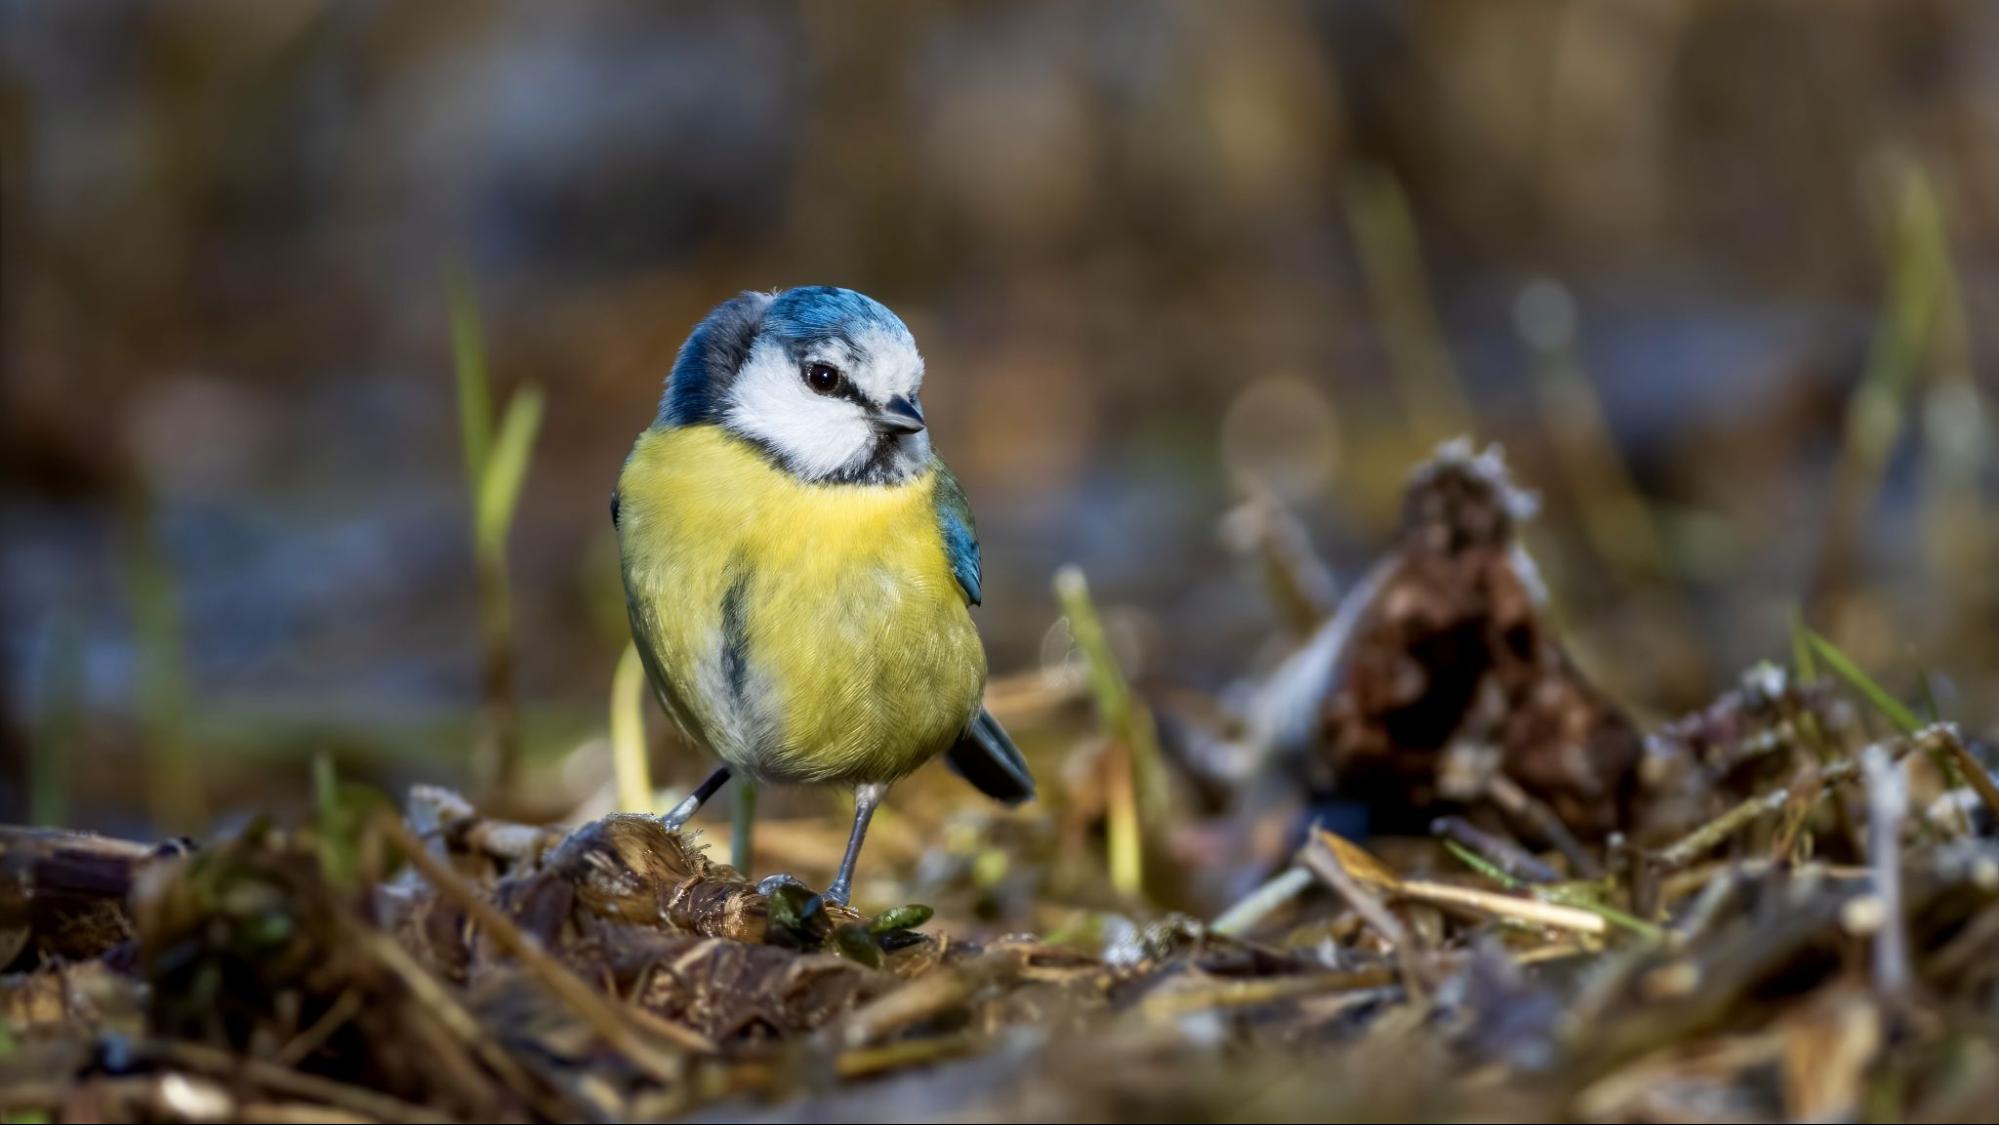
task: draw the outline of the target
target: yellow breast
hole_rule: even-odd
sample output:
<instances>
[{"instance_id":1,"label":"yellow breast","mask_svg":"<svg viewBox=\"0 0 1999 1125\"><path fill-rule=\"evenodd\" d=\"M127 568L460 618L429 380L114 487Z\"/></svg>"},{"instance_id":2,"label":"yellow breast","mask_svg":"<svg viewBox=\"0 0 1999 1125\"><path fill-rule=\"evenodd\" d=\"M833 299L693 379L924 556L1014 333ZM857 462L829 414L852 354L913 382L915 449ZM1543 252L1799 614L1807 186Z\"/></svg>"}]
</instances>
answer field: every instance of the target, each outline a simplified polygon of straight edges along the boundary
<instances>
[{"instance_id":1,"label":"yellow breast","mask_svg":"<svg viewBox=\"0 0 1999 1125\"><path fill-rule=\"evenodd\" d=\"M712 425L647 431L640 438L620 478L619 532L623 570L634 632L662 701L687 730L733 766L772 781L893 781L952 744L977 710L987 672L983 651L946 556L934 509L935 470L893 486L805 483L774 467L754 449Z\"/></svg>"}]
</instances>

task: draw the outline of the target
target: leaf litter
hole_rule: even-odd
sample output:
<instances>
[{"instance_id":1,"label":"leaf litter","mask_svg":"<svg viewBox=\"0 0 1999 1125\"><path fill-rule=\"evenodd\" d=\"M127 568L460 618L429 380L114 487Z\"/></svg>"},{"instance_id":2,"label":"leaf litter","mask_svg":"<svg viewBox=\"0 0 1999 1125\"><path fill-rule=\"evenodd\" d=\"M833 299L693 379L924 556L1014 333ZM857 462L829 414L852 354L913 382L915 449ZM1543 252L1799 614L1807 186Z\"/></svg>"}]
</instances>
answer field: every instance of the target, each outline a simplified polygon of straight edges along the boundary
<instances>
[{"instance_id":1,"label":"leaf litter","mask_svg":"<svg viewBox=\"0 0 1999 1125\"><path fill-rule=\"evenodd\" d=\"M927 1119L1978 1120L1999 1104L1999 817L1990 750L1946 723L1920 723L1820 637L1801 641L1838 679L1760 665L1705 710L1645 731L1566 654L1517 531L1532 510L1496 453L1454 442L1411 476L1400 539L1238 713L1129 690L1117 675L1084 676L1119 713L1105 746L1073 758L1045 814L968 813L923 826L911 886L930 898L864 915L785 882L758 885L652 817L619 813L566 829L489 818L453 791L419 786L400 810L321 771L318 817L294 828L259 820L221 839L150 844L47 829L0 828L0 1109L9 1119L410 1121ZM1210 922L1158 906L1220 868L1243 892ZM1119 873L1077 859L1111 833L1131 857ZM1323 822L1338 801L1363 810L1365 836ZM1201 747L1235 756L1232 772L1196 760Z\"/></svg>"}]
</instances>

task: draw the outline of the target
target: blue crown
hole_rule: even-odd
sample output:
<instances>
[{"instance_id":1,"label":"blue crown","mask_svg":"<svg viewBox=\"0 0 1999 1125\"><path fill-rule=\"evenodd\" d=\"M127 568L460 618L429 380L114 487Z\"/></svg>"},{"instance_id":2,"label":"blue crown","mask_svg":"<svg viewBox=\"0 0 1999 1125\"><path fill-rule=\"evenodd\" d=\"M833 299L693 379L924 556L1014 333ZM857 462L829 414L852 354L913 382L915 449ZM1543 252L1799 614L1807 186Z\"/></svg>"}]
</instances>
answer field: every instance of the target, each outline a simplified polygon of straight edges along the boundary
<instances>
[{"instance_id":1,"label":"blue crown","mask_svg":"<svg viewBox=\"0 0 1999 1125\"><path fill-rule=\"evenodd\" d=\"M851 346L856 335L872 327L914 344L907 326L889 308L859 292L834 286L804 286L776 293L745 292L718 306L700 322L680 350L670 374L658 421L670 425L690 425L713 421L720 391L734 378L760 334L782 342L793 354L832 339Z\"/></svg>"}]
</instances>

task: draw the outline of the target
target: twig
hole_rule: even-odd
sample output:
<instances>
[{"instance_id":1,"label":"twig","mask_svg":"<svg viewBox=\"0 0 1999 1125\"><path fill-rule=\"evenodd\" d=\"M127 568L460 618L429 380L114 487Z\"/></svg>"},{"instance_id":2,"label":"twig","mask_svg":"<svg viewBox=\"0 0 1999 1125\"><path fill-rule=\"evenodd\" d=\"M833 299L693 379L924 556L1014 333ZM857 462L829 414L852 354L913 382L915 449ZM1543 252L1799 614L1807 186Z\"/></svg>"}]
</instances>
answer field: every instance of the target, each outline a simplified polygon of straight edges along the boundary
<instances>
[{"instance_id":1,"label":"twig","mask_svg":"<svg viewBox=\"0 0 1999 1125\"><path fill-rule=\"evenodd\" d=\"M1670 870L1686 865L1725 841L1734 834L1766 813L1781 809L1789 799L1789 789L1781 789L1746 799L1710 821L1698 827L1679 840L1659 851L1657 859L1660 866Z\"/></svg>"},{"instance_id":2,"label":"twig","mask_svg":"<svg viewBox=\"0 0 1999 1125\"><path fill-rule=\"evenodd\" d=\"M435 1042L441 1050L435 1064L457 1072L460 1079L473 1076L474 1080L459 1083L469 1091L486 1085L469 1059L458 1051L466 1047L499 1078L504 1086L546 1115L563 1116L570 1108L550 1096L482 1026L461 1000L387 933L357 926L351 938L374 956L390 973L399 979L417 1001L422 1012L435 1019L449 1037Z\"/></svg>"},{"instance_id":3,"label":"twig","mask_svg":"<svg viewBox=\"0 0 1999 1125\"><path fill-rule=\"evenodd\" d=\"M386 814L378 821L390 840L442 896L451 900L537 979L595 1029L605 1042L626 1054L632 1061L663 1081L676 1082L682 1075L680 1061L657 1050L635 1031L629 1009L610 1002L520 930L513 922L436 857L394 816ZM690 1030L662 1021L654 1021L648 1028L682 1049L711 1055L718 1049L712 1041Z\"/></svg>"},{"instance_id":4,"label":"twig","mask_svg":"<svg viewBox=\"0 0 1999 1125\"><path fill-rule=\"evenodd\" d=\"M1230 546L1241 554L1259 561L1270 600L1290 632L1297 638L1308 638L1331 613L1337 602L1332 572L1312 546L1308 531L1264 483L1250 473L1238 473L1239 485L1247 494L1246 499L1223 518L1223 533Z\"/></svg>"},{"instance_id":5,"label":"twig","mask_svg":"<svg viewBox=\"0 0 1999 1125\"><path fill-rule=\"evenodd\" d=\"M1016 975L1020 963L1008 953L994 951L979 956L948 970L931 973L873 1000L852 1012L836 1029L839 1043L850 1050L864 1047L965 1000L986 985Z\"/></svg>"},{"instance_id":6,"label":"twig","mask_svg":"<svg viewBox=\"0 0 1999 1125\"><path fill-rule=\"evenodd\" d=\"M360 995L350 989L341 993L334 1003L311 1025L287 1042L272 1058L276 1065L287 1067L295 1066L324 1044L333 1034L352 1020L362 1007Z\"/></svg>"},{"instance_id":7,"label":"twig","mask_svg":"<svg viewBox=\"0 0 1999 1125\"><path fill-rule=\"evenodd\" d=\"M1956 762L1966 781L1977 794L1995 818L1999 818L1999 783L1995 783L1991 774L1972 754L1955 728L1948 728L1942 739L1945 749Z\"/></svg>"},{"instance_id":8,"label":"twig","mask_svg":"<svg viewBox=\"0 0 1999 1125\"><path fill-rule=\"evenodd\" d=\"M1673 930L1682 941L1690 941L1703 935L1724 915L1724 909L1740 890L1749 876L1743 865L1725 868L1713 873L1700 885L1697 895L1681 914Z\"/></svg>"},{"instance_id":9,"label":"twig","mask_svg":"<svg viewBox=\"0 0 1999 1125\"><path fill-rule=\"evenodd\" d=\"M1813 779L1794 787L1785 802L1785 814L1769 852L1770 859L1781 864L1789 858L1812 812L1821 782Z\"/></svg>"},{"instance_id":10,"label":"twig","mask_svg":"<svg viewBox=\"0 0 1999 1125\"><path fill-rule=\"evenodd\" d=\"M1405 992L1412 1001L1427 997L1428 989L1418 957L1418 951L1402 923L1362 882L1363 877L1374 882L1386 877L1386 889L1393 889L1397 879L1376 861L1364 852L1329 832L1319 829L1299 852L1296 861L1309 869L1344 899L1364 921L1375 928L1389 943L1395 954ZM1355 862L1367 869L1360 871L1349 871L1341 856L1340 851L1350 853Z\"/></svg>"},{"instance_id":11,"label":"twig","mask_svg":"<svg viewBox=\"0 0 1999 1125\"><path fill-rule=\"evenodd\" d=\"M1533 830L1545 838L1569 860L1576 877L1588 880L1602 878L1602 866L1584 848L1552 809L1503 774L1494 774L1487 782L1486 793L1503 811L1525 820Z\"/></svg>"},{"instance_id":12,"label":"twig","mask_svg":"<svg viewBox=\"0 0 1999 1125\"><path fill-rule=\"evenodd\" d=\"M192 1042L165 1041L150 1044L144 1052L165 1062L221 1078L239 1078L266 1089L292 1097L307 1099L363 1116L386 1121L429 1122L451 1122L453 1117L362 1087L306 1073L251 1056L243 1056Z\"/></svg>"},{"instance_id":13,"label":"twig","mask_svg":"<svg viewBox=\"0 0 1999 1125\"><path fill-rule=\"evenodd\" d=\"M1313 872L1295 864L1255 889L1215 919L1209 928L1214 933L1229 936L1240 936L1315 882Z\"/></svg>"},{"instance_id":14,"label":"twig","mask_svg":"<svg viewBox=\"0 0 1999 1125\"><path fill-rule=\"evenodd\" d=\"M1156 729L1150 712L1135 700L1111 649L1081 569L1066 565L1056 574L1055 589L1077 648L1083 656L1101 721L1112 741L1112 751L1107 757L1109 863L1111 882L1121 895L1136 897L1143 889L1143 830L1140 807L1156 806L1155 790L1159 757Z\"/></svg>"},{"instance_id":15,"label":"twig","mask_svg":"<svg viewBox=\"0 0 1999 1125\"><path fill-rule=\"evenodd\" d=\"M1559 881L1559 874L1515 842L1484 831L1458 816L1445 816L1432 821L1432 834L1456 843L1474 853L1510 877L1528 883L1551 883Z\"/></svg>"},{"instance_id":16,"label":"twig","mask_svg":"<svg viewBox=\"0 0 1999 1125\"><path fill-rule=\"evenodd\" d=\"M1787 787L1748 798L1659 851L1655 859L1661 868L1671 870L1690 863L1763 815L1781 809L1790 799L1795 787ZM1946 724L1933 724L1906 736L1897 737L1871 745L1869 749L1879 748L1890 762L1898 762L1918 750L1934 753L1944 741L1956 738L1954 729ZM1812 799L1814 803L1827 799L1837 785L1855 777L1860 773L1859 759L1845 759L1825 767L1815 778L1798 785L1816 784L1820 790Z\"/></svg>"},{"instance_id":17,"label":"twig","mask_svg":"<svg viewBox=\"0 0 1999 1125\"><path fill-rule=\"evenodd\" d=\"M1591 927L1563 926L1589 933L1603 933L1603 923L1614 924L1650 939L1661 939L1665 934L1661 928L1634 915L1596 901L1592 898L1561 887L1533 887L1497 867L1455 841L1446 839L1444 846L1462 861L1510 890L1531 892L1537 901L1583 912L1595 918L1599 924ZM1460 890L1452 886L1411 881L1404 881L1404 891L1442 886L1450 890ZM1492 912L1518 916L1518 912L1486 908ZM1542 921L1559 926L1564 924L1544 919L1526 919Z\"/></svg>"},{"instance_id":18,"label":"twig","mask_svg":"<svg viewBox=\"0 0 1999 1125\"><path fill-rule=\"evenodd\" d=\"M1298 861L1338 894L1392 946L1400 951L1409 945L1409 936L1406 928L1384 904L1342 865L1332 848L1325 843L1322 832L1316 834L1299 852Z\"/></svg>"},{"instance_id":19,"label":"twig","mask_svg":"<svg viewBox=\"0 0 1999 1125\"><path fill-rule=\"evenodd\" d=\"M852 1049L841 1053L835 1061L835 1069L842 1079L856 1079L970 1052L984 1041L986 1036L980 1032L968 1030L954 1033L900 1041L877 1046Z\"/></svg>"},{"instance_id":20,"label":"twig","mask_svg":"<svg viewBox=\"0 0 1999 1125\"><path fill-rule=\"evenodd\" d=\"M1904 997L1913 978L1902 901L1900 831L1908 800L1908 781L1900 768L1877 743L1862 750L1862 762L1867 780L1870 867L1875 895L1879 898L1883 916L1874 937L1873 958L1876 987L1888 999Z\"/></svg>"},{"instance_id":21,"label":"twig","mask_svg":"<svg viewBox=\"0 0 1999 1125\"><path fill-rule=\"evenodd\" d=\"M1344 993L1378 988L1395 983L1394 970L1385 965L1352 970L1244 980L1224 980L1196 987L1156 990L1146 995L1139 1008L1147 1016L1164 1017L1223 1008L1240 1008L1319 996L1330 993Z\"/></svg>"},{"instance_id":22,"label":"twig","mask_svg":"<svg viewBox=\"0 0 1999 1125\"><path fill-rule=\"evenodd\" d=\"M1658 914L1660 883L1657 871L1647 850L1633 842L1621 833L1615 833L1607 842L1607 851L1619 864L1632 914L1647 920Z\"/></svg>"},{"instance_id":23,"label":"twig","mask_svg":"<svg viewBox=\"0 0 1999 1125\"><path fill-rule=\"evenodd\" d=\"M1603 934L1607 929L1606 919L1590 910L1448 884L1423 881L1404 881L1399 889L1401 896L1442 906L1464 908L1487 914L1588 934Z\"/></svg>"}]
</instances>

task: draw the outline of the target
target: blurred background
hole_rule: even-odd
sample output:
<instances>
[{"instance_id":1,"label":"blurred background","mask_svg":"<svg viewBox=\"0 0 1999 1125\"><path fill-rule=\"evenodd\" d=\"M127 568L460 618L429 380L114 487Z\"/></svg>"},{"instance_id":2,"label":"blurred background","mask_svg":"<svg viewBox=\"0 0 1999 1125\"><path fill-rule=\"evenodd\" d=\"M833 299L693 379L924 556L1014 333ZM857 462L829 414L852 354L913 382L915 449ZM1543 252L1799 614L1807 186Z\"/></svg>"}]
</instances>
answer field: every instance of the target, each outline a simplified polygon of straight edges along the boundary
<instances>
[{"instance_id":1,"label":"blurred background","mask_svg":"<svg viewBox=\"0 0 1999 1125\"><path fill-rule=\"evenodd\" d=\"M185 831L306 799L315 754L380 784L474 783L496 675L552 791L583 795L606 784L607 698L626 631L606 499L682 338L707 308L738 290L827 282L865 290L902 314L927 354L933 430L976 507L987 564L983 628L997 677L1066 660L1050 575L1068 561L1087 572L1127 673L1150 695L1226 698L1288 643L1241 502L1257 496L1295 517L1340 588L1392 541L1404 474L1441 440L1463 431L1497 443L1544 507L1529 536L1581 664L1644 717L1697 707L1756 659L1785 656L1798 613L1896 690L1988 731L1999 712L1999 560L1992 323L1999 310L1999 6L1918 1L1822 6L1709 3L486 4L204 0L174 3L0 3L0 816L128 832ZM522 437L518 498L467 463L466 433ZM657 777L685 787L703 767L670 747L653 711Z\"/></svg>"}]
</instances>

